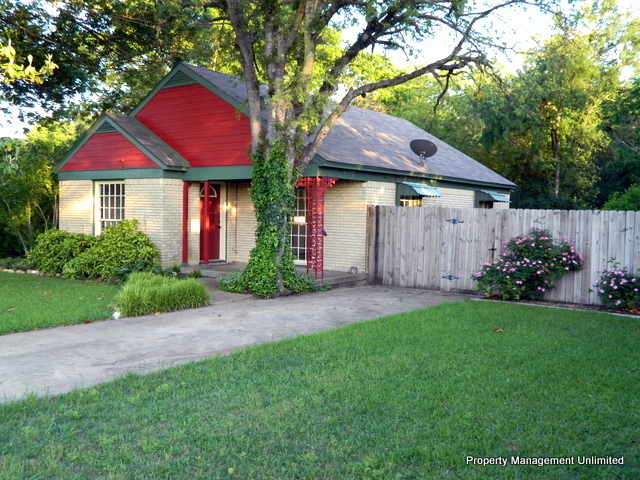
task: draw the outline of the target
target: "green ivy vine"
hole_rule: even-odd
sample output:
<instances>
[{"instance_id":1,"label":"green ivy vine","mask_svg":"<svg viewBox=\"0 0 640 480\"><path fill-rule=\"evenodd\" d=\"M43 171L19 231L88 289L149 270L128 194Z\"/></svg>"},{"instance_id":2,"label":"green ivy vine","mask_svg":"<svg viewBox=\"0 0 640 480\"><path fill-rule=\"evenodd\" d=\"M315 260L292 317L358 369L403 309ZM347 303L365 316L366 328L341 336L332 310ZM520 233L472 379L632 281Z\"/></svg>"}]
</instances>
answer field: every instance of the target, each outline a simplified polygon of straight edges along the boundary
<instances>
[{"instance_id":1,"label":"green ivy vine","mask_svg":"<svg viewBox=\"0 0 640 480\"><path fill-rule=\"evenodd\" d=\"M293 210L295 195L295 183L297 176L291 173L286 162L284 148L277 142L272 145L267 156L257 152L253 157L253 177L250 193L254 207L257 223L255 248L251 252L247 268L240 273L220 282L220 287L226 291L251 293L260 297L267 298L282 294L314 290L315 280L296 272L293 255L289 241L290 231L290 220Z\"/></svg>"}]
</instances>

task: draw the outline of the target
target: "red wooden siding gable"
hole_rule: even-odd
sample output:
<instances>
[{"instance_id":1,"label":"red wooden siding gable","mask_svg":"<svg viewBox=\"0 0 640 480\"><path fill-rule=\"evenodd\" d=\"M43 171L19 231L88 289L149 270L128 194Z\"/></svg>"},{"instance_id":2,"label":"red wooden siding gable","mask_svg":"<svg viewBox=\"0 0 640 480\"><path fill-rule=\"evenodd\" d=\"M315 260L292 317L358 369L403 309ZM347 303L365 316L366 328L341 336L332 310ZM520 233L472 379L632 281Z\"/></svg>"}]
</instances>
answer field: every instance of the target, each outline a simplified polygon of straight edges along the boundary
<instances>
[{"instance_id":1,"label":"red wooden siding gable","mask_svg":"<svg viewBox=\"0 0 640 480\"><path fill-rule=\"evenodd\" d=\"M59 171L102 170L144 168L159 168L156 164L121 134L117 132L109 133L94 133L65 164Z\"/></svg>"},{"instance_id":2,"label":"red wooden siding gable","mask_svg":"<svg viewBox=\"0 0 640 480\"><path fill-rule=\"evenodd\" d=\"M191 167L205 167L247 165L251 164L248 153L251 141L249 120L245 115L238 113L234 107L200 84L194 84L160 89L134 117L188 161Z\"/></svg>"}]
</instances>

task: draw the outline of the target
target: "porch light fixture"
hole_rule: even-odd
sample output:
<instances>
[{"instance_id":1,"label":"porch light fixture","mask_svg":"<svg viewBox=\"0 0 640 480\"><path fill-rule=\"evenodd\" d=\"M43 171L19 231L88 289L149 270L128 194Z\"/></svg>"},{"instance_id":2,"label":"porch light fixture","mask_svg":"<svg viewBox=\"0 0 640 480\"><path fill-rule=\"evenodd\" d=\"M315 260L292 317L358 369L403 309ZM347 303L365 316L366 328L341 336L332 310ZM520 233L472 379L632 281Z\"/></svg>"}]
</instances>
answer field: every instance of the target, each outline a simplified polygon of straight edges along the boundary
<instances>
[{"instance_id":1,"label":"porch light fixture","mask_svg":"<svg viewBox=\"0 0 640 480\"><path fill-rule=\"evenodd\" d=\"M304 216L294 216L293 219L293 223L298 224L305 224L306 222L306 217Z\"/></svg>"},{"instance_id":2,"label":"porch light fixture","mask_svg":"<svg viewBox=\"0 0 640 480\"><path fill-rule=\"evenodd\" d=\"M225 202L222 206L222 210L231 214L231 215L235 215L237 210L236 209L231 203L232 202Z\"/></svg>"}]
</instances>

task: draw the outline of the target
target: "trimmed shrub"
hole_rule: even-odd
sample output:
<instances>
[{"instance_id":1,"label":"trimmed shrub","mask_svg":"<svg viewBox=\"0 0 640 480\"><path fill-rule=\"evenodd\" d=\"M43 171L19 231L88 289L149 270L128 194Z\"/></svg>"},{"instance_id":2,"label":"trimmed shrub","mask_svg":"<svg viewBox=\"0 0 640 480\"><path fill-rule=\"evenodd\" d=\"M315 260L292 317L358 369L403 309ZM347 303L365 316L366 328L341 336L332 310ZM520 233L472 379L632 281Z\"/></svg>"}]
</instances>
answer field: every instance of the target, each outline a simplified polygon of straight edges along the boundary
<instances>
[{"instance_id":1,"label":"trimmed shrub","mask_svg":"<svg viewBox=\"0 0 640 480\"><path fill-rule=\"evenodd\" d=\"M52 275L62 274L66 264L73 259L87 250L96 243L97 238L90 235L71 233L55 229L51 229L37 236L35 247L27 254L27 259L35 268L41 272Z\"/></svg>"},{"instance_id":2,"label":"trimmed shrub","mask_svg":"<svg viewBox=\"0 0 640 480\"><path fill-rule=\"evenodd\" d=\"M528 234L515 237L505 243L506 250L498 260L490 264L485 262L481 271L473 275L473 279L478 281L477 290L483 291L485 296L496 294L503 299L529 299L538 300L542 298L546 292L554 289L554 282L568 272L581 270L583 262L582 255L575 250L574 246L562 239L559 244L554 244L548 231L534 228L530 230Z\"/></svg>"},{"instance_id":3,"label":"trimmed shrub","mask_svg":"<svg viewBox=\"0 0 640 480\"><path fill-rule=\"evenodd\" d=\"M141 269L149 269L154 267L160 258L156 247L146 234L137 230L139 222L135 220L122 220L117 225L109 227L105 231L90 248L77 255L65 265L62 272L65 277L72 278L97 278L112 279L115 269L121 269L127 265L136 265Z\"/></svg>"},{"instance_id":4,"label":"trimmed shrub","mask_svg":"<svg viewBox=\"0 0 640 480\"><path fill-rule=\"evenodd\" d=\"M133 272L115 297L113 306L124 316L137 316L160 312L166 312L203 306L209 304L209 299L203 284L194 278L180 279L174 277L158 275L150 272Z\"/></svg>"},{"instance_id":5,"label":"trimmed shrub","mask_svg":"<svg viewBox=\"0 0 640 480\"><path fill-rule=\"evenodd\" d=\"M631 310L640 309L640 275L635 275L626 268L619 268L617 262L611 262L611 268L602 270L598 279L594 285L598 296L604 306L608 308L624 310Z\"/></svg>"}]
</instances>

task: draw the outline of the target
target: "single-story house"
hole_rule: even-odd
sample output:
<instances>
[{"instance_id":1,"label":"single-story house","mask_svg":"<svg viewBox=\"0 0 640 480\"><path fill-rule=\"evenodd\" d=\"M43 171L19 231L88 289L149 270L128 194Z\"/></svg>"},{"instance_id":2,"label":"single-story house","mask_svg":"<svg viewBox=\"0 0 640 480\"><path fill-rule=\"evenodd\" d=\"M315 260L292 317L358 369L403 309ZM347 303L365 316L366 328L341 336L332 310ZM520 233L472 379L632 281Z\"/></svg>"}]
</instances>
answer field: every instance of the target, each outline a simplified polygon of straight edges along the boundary
<instances>
[{"instance_id":1,"label":"single-story house","mask_svg":"<svg viewBox=\"0 0 640 480\"><path fill-rule=\"evenodd\" d=\"M180 62L129 115L106 113L78 140L56 168L60 185L60 230L98 235L105 228L125 218L139 220L141 229L158 245L163 266L208 264L215 261L246 262L254 243L255 220L248 190L251 182L250 134L244 83L239 78ZM508 208L510 194L515 184L404 119L352 106L340 118L305 171L299 184L290 240L297 259L313 271L331 270L344 271L365 270L367 205L444 206L490 208ZM423 160L409 148L412 140L428 140L438 148L435 154Z\"/></svg>"}]
</instances>

